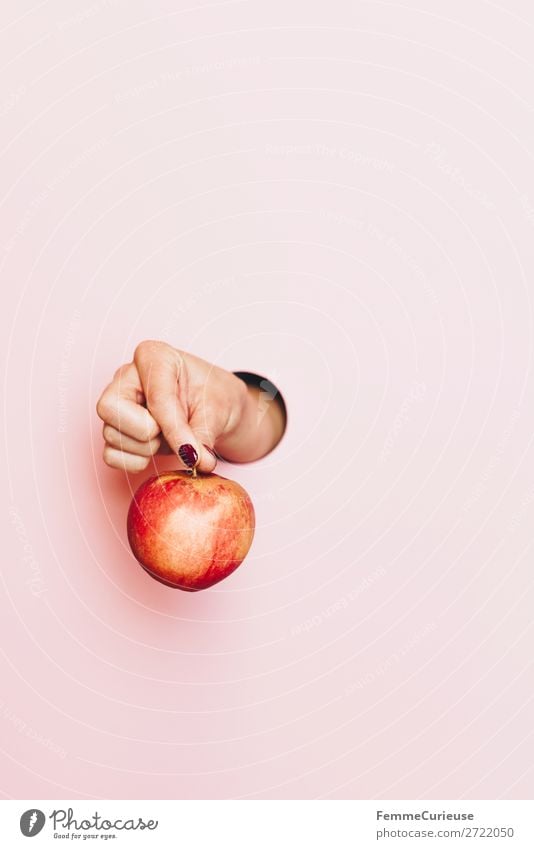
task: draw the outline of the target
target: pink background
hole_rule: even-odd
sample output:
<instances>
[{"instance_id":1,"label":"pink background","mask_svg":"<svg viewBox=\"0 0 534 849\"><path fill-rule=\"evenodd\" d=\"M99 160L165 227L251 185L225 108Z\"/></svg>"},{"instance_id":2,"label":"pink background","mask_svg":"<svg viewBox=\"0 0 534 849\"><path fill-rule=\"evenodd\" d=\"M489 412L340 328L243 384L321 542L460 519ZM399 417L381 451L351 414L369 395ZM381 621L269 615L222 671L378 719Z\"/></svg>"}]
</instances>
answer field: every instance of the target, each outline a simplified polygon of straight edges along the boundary
<instances>
[{"instance_id":1,"label":"pink background","mask_svg":"<svg viewBox=\"0 0 534 849\"><path fill-rule=\"evenodd\" d=\"M5 798L200 798L255 797L525 798L533 793L532 651L534 475L532 382L534 238L533 8L526 0L426 2L416 9L400 2L250 2L196 3L110 0L35 2L4 0L0 30L2 361L5 365L0 734L0 789ZM289 408L289 427L278 449L259 463L218 469L247 487L257 509L257 537L246 563L226 582L203 594L182 594L157 584L138 567L126 546L125 517L134 480L104 466L96 399L114 371L144 338L160 338L228 368L258 371L278 383Z\"/></svg>"}]
</instances>

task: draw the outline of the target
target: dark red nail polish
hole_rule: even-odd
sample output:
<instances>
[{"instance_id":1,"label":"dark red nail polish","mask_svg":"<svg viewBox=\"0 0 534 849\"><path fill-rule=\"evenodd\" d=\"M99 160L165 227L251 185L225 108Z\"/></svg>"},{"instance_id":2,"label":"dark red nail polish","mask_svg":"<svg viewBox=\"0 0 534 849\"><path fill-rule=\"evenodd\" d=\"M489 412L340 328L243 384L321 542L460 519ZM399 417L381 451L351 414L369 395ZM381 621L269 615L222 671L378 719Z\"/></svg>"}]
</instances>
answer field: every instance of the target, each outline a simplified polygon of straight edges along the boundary
<instances>
[{"instance_id":1,"label":"dark red nail polish","mask_svg":"<svg viewBox=\"0 0 534 849\"><path fill-rule=\"evenodd\" d=\"M203 447L216 459L217 459L217 456L215 451L207 445L203 443Z\"/></svg>"},{"instance_id":2,"label":"dark red nail polish","mask_svg":"<svg viewBox=\"0 0 534 849\"><path fill-rule=\"evenodd\" d=\"M198 455L194 447L190 444L183 444L178 448L178 453L181 459L187 467L192 468L195 466L198 460Z\"/></svg>"}]
</instances>

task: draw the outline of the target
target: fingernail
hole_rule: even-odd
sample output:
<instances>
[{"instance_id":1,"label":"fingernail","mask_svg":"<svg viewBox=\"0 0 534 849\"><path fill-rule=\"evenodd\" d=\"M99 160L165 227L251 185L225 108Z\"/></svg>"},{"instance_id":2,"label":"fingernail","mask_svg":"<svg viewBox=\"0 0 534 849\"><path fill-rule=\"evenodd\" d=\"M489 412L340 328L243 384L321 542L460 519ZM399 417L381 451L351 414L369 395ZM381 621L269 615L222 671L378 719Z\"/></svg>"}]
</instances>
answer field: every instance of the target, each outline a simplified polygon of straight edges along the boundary
<instances>
[{"instance_id":1,"label":"fingernail","mask_svg":"<svg viewBox=\"0 0 534 849\"><path fill-rule=\"evenodd\" d=\"M216 459L217 459L217 456L214 450L207 445L203 443L203 447Z\"/></svg>"},{"instance_id":2,"label":"fingernail","mask_svg":"<svg viewBox=\"0 0 534 849\"><path fill-rule=\"evenodd\" d=\"M181 459L187 467L192 468L195 466L198 460L198 455L194 447L190 444L183 444L178 448L178 453Z\"/></svg>"}]
</instances>

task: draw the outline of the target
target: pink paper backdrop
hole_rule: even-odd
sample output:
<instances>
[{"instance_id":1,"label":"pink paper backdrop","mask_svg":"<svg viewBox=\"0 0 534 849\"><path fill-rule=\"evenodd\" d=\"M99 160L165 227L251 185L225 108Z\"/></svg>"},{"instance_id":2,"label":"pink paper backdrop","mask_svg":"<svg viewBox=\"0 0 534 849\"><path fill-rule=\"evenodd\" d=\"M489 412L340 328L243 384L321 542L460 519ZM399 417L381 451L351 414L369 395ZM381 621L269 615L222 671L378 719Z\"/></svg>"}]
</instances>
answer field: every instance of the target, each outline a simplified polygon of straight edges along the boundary
<instances>
[{"instance_id":1,"label":"pink paper backdrop","mask_svg":"<svg viewBox=\"0 0 534 849\"><path fill-rule=\"evenodd\" d=\"M534 199L532 57L534 10L526 0L425 2L418 10L397 2L234 2L193 4L147 0L41 3L3 0L0 36L2 358L5 365L0 733L0 791L8 798L199 798L256 797L526 798L534 791L532 732L533 372ZM259 371L278 383L287 401L290 422L284 440L272 455L251 465L219 468L248 488L257 509L257 537L246 563L227 581L205 594L181 594L156 583L139 568L128 550L124 522L132 487L140 483L104 466L95 403L103 387L142 338L160 338L231 369Z\"/></svg>"}]
</instances>

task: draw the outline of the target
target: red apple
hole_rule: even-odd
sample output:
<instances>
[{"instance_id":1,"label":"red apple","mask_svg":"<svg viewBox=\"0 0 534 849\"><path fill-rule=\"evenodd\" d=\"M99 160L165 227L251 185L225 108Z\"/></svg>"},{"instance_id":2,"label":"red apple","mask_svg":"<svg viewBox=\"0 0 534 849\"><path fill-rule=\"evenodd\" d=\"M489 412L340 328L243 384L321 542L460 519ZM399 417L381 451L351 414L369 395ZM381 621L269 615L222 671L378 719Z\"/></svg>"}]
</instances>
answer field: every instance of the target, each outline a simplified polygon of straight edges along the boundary
<instances>
[{"instance_id":1,"label":"red apple","mask_svg":"<svg viewBox=\"0 0 534 849\"><path fill-rule=\"evenodd\" d=\"M255 516L253 505L247 492L237 483L215 474L193 473L189 471L173 471L148 478L135 493L129 509L127 521L128 538L134 555L146 571L154 578L172 587L192 591L208 588L231 574L242 562L249 550L254 536Z\"/></svg>"}]
</instances>

